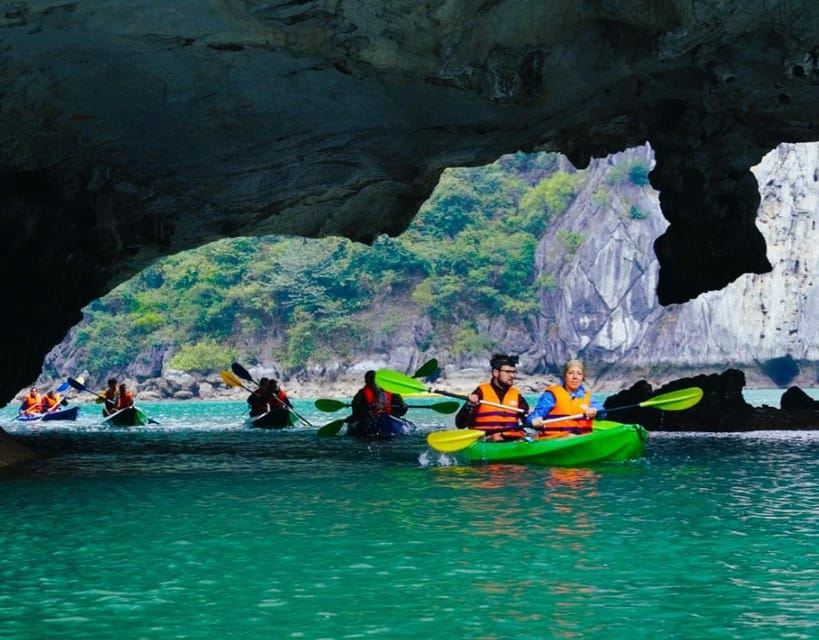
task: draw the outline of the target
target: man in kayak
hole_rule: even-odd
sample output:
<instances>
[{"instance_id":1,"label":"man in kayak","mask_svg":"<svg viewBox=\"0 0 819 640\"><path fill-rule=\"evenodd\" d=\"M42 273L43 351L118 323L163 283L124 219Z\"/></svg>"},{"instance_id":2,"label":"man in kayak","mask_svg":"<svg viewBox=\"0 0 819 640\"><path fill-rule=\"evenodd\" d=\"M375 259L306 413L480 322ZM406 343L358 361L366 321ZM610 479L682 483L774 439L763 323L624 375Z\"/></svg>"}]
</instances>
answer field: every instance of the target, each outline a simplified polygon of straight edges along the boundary
<instances>
[{"instance_id":1,"label":"man in kayak","mask_svg":"<svg viewBox=\"0 0 819 640\"><path fill-rule=\"evenodd\" d=\"M58 410L61 404L63 405L67 405L67 401L52 388L42 399L42 412L47 413Z\"/></svg>"},{"instance_id":2,"label":"man in kayak","mask_svg":"<svg viewBox=\"0 0 819 640\"><path fill-rule=\"evenodd\" d=\"M31 387L28 393L24 396L20 407L18 411L18 415L28 415L40 413L42 406L42 398L37 388L35 387Z\"/></svg>"},{"instance_id":3,"label":"man in kayak","mask_svg":"<svg viewBox=\"0 0 819 640\"><path fill-rule=\"evenodd\" d=\"M469 428L486 432L485 439L491 441L519 440L526 435L522 428L529 410L528 402L514 385L518 357L496 353L490 358L491 380L481 384L469 395L467 401L456 414L455 423L459 429ZM492 405L504 405L500 407Z\"/></svg>"},{"instance_id":4,"label":"man in kayak","mask_svg":"<svg viewBox=\"0 0 819 640\"><path fill-rule=\"evenodd\" d=\"M352 415L346 419L348 425L348 434L360 437L377 437L382 435L382 420L390 421L392 417L400 417L406 414L408 408L400 394L389 392L379 387L375 381L375 371L370 370L365 373L365 384L354 396L351 405ZM393 430L392 426L388 423L383 431L387 433Z\"/></svg>"},{"instance_id":5,"label":"man in kayak","mask_svg":"<svg viewBox=\"0 0 819 640\"><path fill-rule=\"evenodd\" d=\"M592 400L590 388L585 384L585 366L579 359L571 359L565 364L562 383L547 387L541 395L535 407L527 419L527 424L540 430L538 438L546 438L592 432L592 421L603 409L602 403ZM565 416L578 416L583 417L548 422L548 420Z\"/></svg>"},{"instance_id":6,"label":"man in kayak","mask_svg":"<svg viewBox=\"0 0 819 640\"><path fill-rule=\"evenodd\" d=\"M293 406L285 391L276 379L269 379L264 391L268 404L268 410L279 409L285 409Z\"/></svg>"},{"instance_id":7,"label":"man in kayak","mask_svg":"<svg viewBox=\"0 0 819 640\"><path fill-rule=\"evenodd\" d=\"M259 381L259 385L257 389L252 392L247 398L247 403L249 407L249 413L250 417L255 417L267 413L269 409L268 401L269 387L269 379L263 376Z\"/></svg>"},{"instance_id":8,"label":"man in kayak","mask_svg":"<svg viewBox=\"0 0 819 640\"><path fill-rule=\"evenodd\" d=\"M117 411L118 382L116 378L109 378L107 381L107 387L102 394L104 398L104 405L102 410L104 418L111 415Z\"/></svg>"}]
</instances>

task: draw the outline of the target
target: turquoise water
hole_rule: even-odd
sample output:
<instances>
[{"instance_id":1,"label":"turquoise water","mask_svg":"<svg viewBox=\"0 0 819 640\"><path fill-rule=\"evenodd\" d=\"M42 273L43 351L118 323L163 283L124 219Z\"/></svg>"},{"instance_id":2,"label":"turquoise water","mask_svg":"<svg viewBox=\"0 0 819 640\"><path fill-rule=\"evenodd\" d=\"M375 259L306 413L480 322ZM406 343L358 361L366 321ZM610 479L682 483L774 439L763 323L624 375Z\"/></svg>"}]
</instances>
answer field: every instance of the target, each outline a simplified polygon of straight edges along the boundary
<instances>
[{"instance_id":1,"label":"turquoise water","mask_svg":"<svg viewBox=\"0 0 819 640\"><path fill-rule=\"evenodd\" d=\"M242 426L242 402L171 402L142 405L161 426L111 430L97 424L97 405L85 405L77 423L19 424L8 407L0 412L0 425L46 457L24 468L0 474L0 627L2 639L273 638L344 639L351 638L604 639L707 638L819 638L819 432L677 435L653 433L644 459L625 464L570 470L508 466L467 467L427 450L423 435L452 421L429 410L411 410L420 432L395 442L366 444L342 437L318 439L310 429L254 430ZM296 408L317 426L346 414L320 414L305 401Z\"/></svg>"}]
</instances>

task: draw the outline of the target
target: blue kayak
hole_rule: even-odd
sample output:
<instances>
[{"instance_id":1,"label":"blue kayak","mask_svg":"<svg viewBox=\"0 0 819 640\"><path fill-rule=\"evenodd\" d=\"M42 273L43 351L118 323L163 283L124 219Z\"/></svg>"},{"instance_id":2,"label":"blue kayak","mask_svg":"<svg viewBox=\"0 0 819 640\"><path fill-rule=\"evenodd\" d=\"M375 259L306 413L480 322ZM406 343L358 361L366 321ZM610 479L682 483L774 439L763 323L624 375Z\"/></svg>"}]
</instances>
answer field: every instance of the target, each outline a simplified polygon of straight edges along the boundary
<instances>
[{"instance_id":1,"label":"blue kayak","mask_svg":"<svg viewBox=\"0 0 819 640\"><path fill-rule=\"evenodd\" d=\"M62 420L67 420L71 421L76 420L78 414L79 406L75 406L43 413L19 414L15 419L19 421L26 422Z\"/></svg>"}]
</instances>

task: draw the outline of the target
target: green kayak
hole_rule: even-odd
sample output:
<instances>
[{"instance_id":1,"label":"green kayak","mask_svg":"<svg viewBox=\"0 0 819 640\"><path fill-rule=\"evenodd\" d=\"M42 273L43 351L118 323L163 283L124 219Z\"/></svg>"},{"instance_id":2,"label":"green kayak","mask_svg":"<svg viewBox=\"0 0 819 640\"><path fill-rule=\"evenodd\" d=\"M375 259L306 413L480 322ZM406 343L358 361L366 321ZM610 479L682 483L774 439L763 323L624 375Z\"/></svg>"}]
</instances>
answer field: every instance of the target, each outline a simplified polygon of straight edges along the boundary
<instances>
[{"instance_id":1,"label":"green kayak","mask_svg":"<svg viewBox=\"0 0 819 640\"><path fill-rule=\"evenodd\" d=\"M620 462L641 457L649 434L643 426L635 424L624 424L611 421L595 421L592 433L580 435L529 441L491 442L480 440L463 449L458 455L473 463L516 463L566 467L583 466L603 462Z\"/></svg>"},{"instance_id":2,"label":"green kayak","mask_svg":"<svg viewBox=\"0 0 819 640\"><path fill-rule=\"evenodd\" d=\"M148 419L144 411L136 406L132 406L120 410L104 418L103 423L108 425L119 426L140 426L148 424Z\"/></svg>"}]
</instances>

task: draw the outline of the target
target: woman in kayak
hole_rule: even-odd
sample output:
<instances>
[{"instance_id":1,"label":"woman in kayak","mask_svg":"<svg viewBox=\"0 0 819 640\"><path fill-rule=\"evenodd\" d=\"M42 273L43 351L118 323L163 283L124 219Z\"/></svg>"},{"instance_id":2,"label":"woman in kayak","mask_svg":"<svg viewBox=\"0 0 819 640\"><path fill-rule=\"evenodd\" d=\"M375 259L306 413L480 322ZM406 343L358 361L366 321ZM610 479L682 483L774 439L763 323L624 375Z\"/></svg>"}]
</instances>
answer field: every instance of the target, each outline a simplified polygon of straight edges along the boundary
<instances>
[{"instance_id":1,"label":"woman in kayak","mask_svg":"<svg viewBox=\"0 0 819 640\"><path fill-rule=\"evenodd\" d=\"M119 392L117 398L117 411L134 406L134 396L133 392L129 390L126 383L122 383L119 387Z\"/></svg>"},{"instance_id":2,"label":"woman in kayak","mask_svg":"<svg viewBox=\"0 0 819 640\"><path fill-rule=\"evenodd\" d=\"M527 420L528 425L536 428L540 431L539 438L546 438L574 434L588 433L592 431L592 420L603 411L602 403L592 400L590 388L585 384L585 368L581 360L571 359L565 364L562 384L555 384L545 389ZM566 420L553 420L564 416Z\"/></svg>"}]
</instances>

